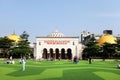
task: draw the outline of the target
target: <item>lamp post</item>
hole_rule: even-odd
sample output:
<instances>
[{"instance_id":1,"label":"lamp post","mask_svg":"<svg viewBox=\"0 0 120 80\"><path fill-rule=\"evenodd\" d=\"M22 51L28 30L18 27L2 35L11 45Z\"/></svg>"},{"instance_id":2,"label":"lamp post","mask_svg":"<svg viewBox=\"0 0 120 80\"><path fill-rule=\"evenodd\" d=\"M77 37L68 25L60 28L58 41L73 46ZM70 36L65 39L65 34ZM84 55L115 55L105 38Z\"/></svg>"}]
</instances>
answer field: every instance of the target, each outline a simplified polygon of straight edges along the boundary
<instances>
[{"instance_id":1,"label":"lamp post","mask_svg":"<svg viewBox=\"0 0 120 80\"><path fill-rule=\"evenodd\" d=\"M77 50L77 45L76 47L76 63L75 61L76 65L78 63L78 59Z\"/></svg>"}]
</instances>

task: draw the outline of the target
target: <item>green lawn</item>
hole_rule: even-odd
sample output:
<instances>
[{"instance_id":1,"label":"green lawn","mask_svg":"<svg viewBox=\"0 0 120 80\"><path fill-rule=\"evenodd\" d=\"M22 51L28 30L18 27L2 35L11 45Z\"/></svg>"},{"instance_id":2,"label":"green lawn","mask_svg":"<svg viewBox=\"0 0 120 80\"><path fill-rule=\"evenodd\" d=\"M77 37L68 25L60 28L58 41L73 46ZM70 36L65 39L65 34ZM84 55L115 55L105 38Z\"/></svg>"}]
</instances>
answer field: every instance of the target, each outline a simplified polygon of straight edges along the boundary
<instances>
[{"instance_id":1,"label":"green lawn","mask_svg":"<svg viewBox=\"0 0 120 80\"><path fill-rule=\"evenodd\" d=\"M15 64L6 64L2 63L5 61L0 60L0 80L120 80L120 69L119 69L115 66L120 62L110 61L104 61L106 62L100 61L95 61L91 63L93 64L88 64L88 61L79 61L79 63L77 64L73 64L73 62L69 61L46 61L38 62L40 61L27 60L26 66L26 70L24 71L22 71L22 65L18 63L17 59L15 62Z\"/></svg>"}]
</instances>

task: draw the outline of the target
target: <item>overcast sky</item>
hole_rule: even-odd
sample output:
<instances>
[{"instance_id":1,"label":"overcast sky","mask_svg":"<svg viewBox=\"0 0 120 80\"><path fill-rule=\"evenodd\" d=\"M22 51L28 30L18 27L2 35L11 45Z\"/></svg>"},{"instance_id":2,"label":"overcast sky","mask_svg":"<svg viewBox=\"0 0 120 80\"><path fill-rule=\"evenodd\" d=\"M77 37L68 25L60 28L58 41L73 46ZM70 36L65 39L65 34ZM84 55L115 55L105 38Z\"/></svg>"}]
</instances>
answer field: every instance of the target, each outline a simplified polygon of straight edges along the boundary
<instances>
[{"instance_id":1,"label":"overcast sky","mask_svg":"<svg viewBox=\"0 0 120 80\"><path fill-rule=\"evenodd\" d=\"M18 35L22 34L23 31L28 31L26 32L30 35L29 40L30 38L30 42L35 42L35 37L38 36L46 36L50 33L56 30L57 30L60 32L61 32L67 36L80 36L81 32L85 30L86 31L97 34L102 34L104 29L112 29L114 34L115 35L120 34L120 0L0 0L0 36L5 36L10 35L15 31Z\"/></svg>"}]
</instances>

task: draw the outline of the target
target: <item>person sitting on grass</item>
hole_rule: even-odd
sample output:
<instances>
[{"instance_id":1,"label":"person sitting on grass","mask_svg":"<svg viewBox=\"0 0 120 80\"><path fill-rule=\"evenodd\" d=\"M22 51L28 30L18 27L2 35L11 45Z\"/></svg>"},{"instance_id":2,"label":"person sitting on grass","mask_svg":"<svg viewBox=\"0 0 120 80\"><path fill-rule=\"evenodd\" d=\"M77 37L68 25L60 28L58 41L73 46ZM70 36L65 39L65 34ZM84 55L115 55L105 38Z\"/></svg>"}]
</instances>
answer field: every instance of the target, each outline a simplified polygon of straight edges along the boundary
<instances>
[{"instance_id":1,"label":"person sitting on grass","mask_svg":"<svg viewBox=\"0 0 120 80\"><path fill-rule=\"evenodd\" d=\"M15 61L13 60L9 61L8 59L5 63L6 64L15 64Z\"/></svg>"},{"instance_id":2,"label":"person sitting on grass","mask_svg":"<svg viewBox=\"0 0 120 80\"><path fill-rule=\"evenodd\" d=\"M120 70L120 62L117 66Z\"/></svg>"},{"instance_id":3,"label":"person sitting on grass","mask_svg":"<svg viewBox=\"0 0 120 80\"><path fill-rule=\"evenodd\" d=\"M10 64L15 64L15 61L12 59L10 62Z\"/></svg>"}]
</instances>

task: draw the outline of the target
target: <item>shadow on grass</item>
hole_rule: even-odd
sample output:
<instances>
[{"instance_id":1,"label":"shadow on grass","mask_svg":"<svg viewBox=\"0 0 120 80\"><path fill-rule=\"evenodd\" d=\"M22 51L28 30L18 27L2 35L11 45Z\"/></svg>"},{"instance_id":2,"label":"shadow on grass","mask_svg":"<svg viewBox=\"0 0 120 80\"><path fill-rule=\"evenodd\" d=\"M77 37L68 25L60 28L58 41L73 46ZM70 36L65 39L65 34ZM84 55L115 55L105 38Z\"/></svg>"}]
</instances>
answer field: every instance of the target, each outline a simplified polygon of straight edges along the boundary
<instances>
[{"instance_id":1,"label":"shadow on grass","mask_svg":"<svg viewBox=\"0 0 120 80\"><path fill-rule=\"evenodd\" d=\"M38 68L36 67L26 67L28 68L24 71L22 71L22 69L17 70L19 71L15 71L11 73L5 74L8 76L13 76L17 77L26 76L33 75L37 75L43 72L45 69Z\"/></svg>"},{"instance_id":2,"label":"shadow on grass","mask_svg":"<svg viewBox=\"0 0 120 80\"><path fill-rule=\"evenodd\" d=\"M100 77L100 76L95 74L95 72L103 72L104 74L104 72L109 74L110 73L111 74L112 73L116 75L119 75L120 71L119 73L119 69L118 71L110 70L106 70L102 69L104 70L100 69L73 69L69 70L64 70L63 72L63 76L60 78L51 78L47 79L49 78L45 79L36 79L39 80L107 80L103 78L105 77ZM116 80L120 80L118 78L118 76ZM108 76L113 76L111 75L110 75ZM114 75L113 78L115 77ZM107 75L106 77L108 77Z\"/></svg>"},{"instance_id":3,"label":"shadow on grass","mask_svg":"<svg viewBox=\"0 0 120 80\"><path fill-rule=\"evenodd\" d=\"M56 62L54 63L50 62L46 62L44 63L33 63L32 65L32 63L28 65L25 66L27 66L25 71L22 71L21 67L22 66L17 64L13 65L7 65L7 67L4 63L2 66L3 67L9 68L13 68L14 69L13 72L11 72L5 75L9 76L18 77L19 77L19 78L23 76L23 77L26 76L31 76L35 77L33 76L38 75L37 78L33 79L36 80L106 80L100 76L99 77L99 73L103 73L106 72L106 74L112 73L116 75L116 74L118 75L120 74L120 70L118 70L118 71L114 69L117 68L112 65L108 63L101 62L97 62L92 65L93 64L88 64L88 62L81 62L78 64L74 64L70 62L71 63L63 62ZM56 71L49 71L49 69L57 69L55 70L59 69L57 70L62 69L63 71L62 70L62 75L61 77L50 77L52 76L45 78L43 78L50 74L55 73L55 76L56 74L57 76ZM46 73L43 75L40 74L45 72L44 71L47 69L48 69L48 73ZM119 79L114 79L117 80ZM54 76L54 74L52 75ZM110 76L112 76L111 74ZM36 65L33 65L34 64ZM96 73L98 74L95 74Z\"/></svg>"}]
</instances>

